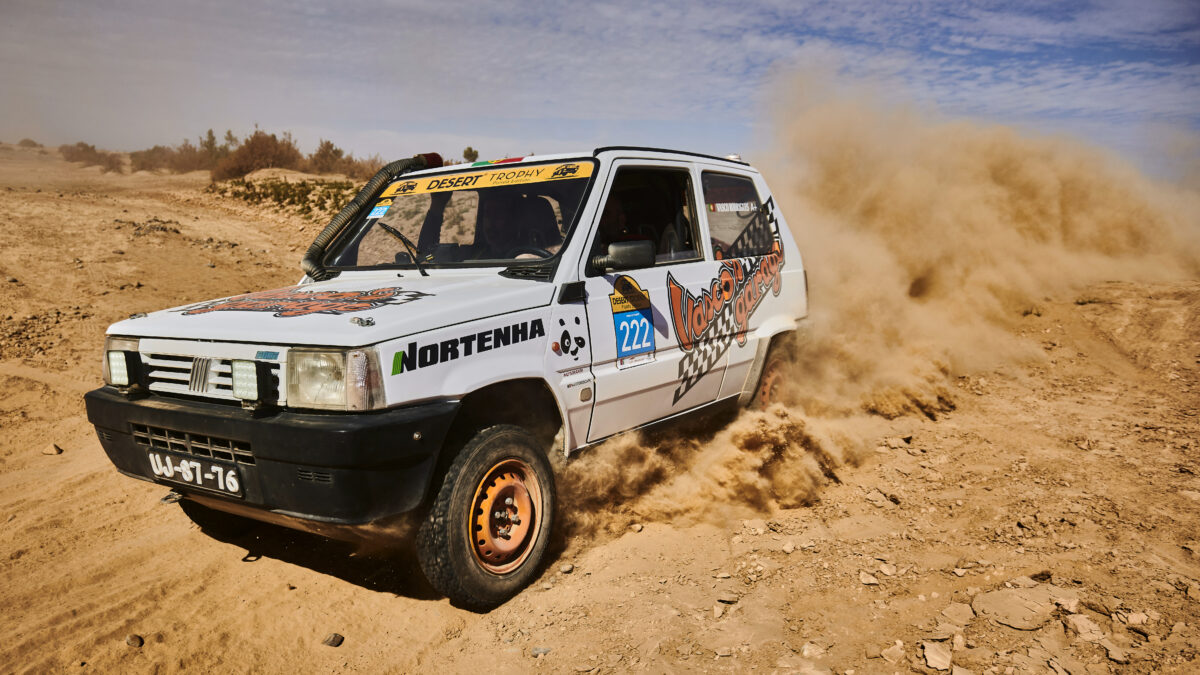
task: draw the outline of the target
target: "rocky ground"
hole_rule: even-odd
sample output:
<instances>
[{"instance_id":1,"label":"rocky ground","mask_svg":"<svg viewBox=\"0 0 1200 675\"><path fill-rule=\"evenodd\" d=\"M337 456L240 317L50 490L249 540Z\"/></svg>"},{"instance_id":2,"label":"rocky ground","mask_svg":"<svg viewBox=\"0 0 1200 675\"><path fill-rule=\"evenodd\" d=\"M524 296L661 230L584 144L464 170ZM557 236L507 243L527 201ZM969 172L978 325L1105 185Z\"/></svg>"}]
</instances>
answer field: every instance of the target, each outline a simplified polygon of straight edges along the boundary
<instances>
[{"instance_id":1,"label":"rocky ground","mask_svg":"<svg viewBox=\"0 0 1200 675\"><path fill-rule=\"evenodd\" d=\"M638 522L624 531L571 536L538 582L488 615L458 610L430 590L407 553L380 555L265 525L226 542L203 535L176 507L158 504L165 489L120 476L111 468L84 416L81 395L99 384L100 340L106 325L135 312L291 283L300 277L296 262L316 228L310 221L204 193L207 176L108 175L64 163L57 155L0 145L0 523L0 616L5 617L0 663L17 672L64 670L138 671L227 670L602 672L732 671L870 673L1190 673L1200 666L1200 281L1106 283L1047 300L1021 319L1018 335L1041 346L1044 357L986 372L955 374L955 409L945 414L870 421L870 455L857 466L840 466L812 505L744 517ZM777 407L762 420L792 413Z\"/></svg>"}]
</instances>

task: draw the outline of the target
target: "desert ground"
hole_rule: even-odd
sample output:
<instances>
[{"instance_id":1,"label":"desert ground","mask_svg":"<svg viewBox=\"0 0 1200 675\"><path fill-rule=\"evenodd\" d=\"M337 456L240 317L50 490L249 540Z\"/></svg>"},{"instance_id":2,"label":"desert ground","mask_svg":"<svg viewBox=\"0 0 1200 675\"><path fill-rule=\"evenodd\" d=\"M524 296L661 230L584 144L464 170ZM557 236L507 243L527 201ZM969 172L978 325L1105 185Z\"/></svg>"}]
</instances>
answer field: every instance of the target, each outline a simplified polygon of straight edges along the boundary
<instances>
[{"instance_id":1,"label":"desert ground","mask_svg":"<svg viewBox=\"0 0 1200 675\"><path fill-rule=\"evenodd\" d=\"M1058 286L997 325L1013 354L989 363L940 365L934 395L910 392L911 406L868 405L828 421L812 403L746 414L729 427L686 442L622 438L563 468L563 540L539 580L504 606L484 615L457 609L431 591L408 553L370 550L264 525L224 542L203 534L176 506L159 504L167 488L122 477L111 467L85 417L82 395L101 384L100 355L105 326L132 313L297 282L300 256L320 225L299 216L206 193L208 175L118 175L67 163L55 153L3 144L0 148L0 405L0 670L7 672L478 672L498 672L1101 673L1200 672L1200 278L1185 274L1145 280L1120 276ZM605 476L636 486L639 495L604 489ZM643 484L627 473L652 464L657 473ZM781 461L809 467L803 481L781 468ZM814 272L814 306L822 302L821 274ZM345 637L339 647L322 644L332 632ZM806 251L810 267L819 268L823 257Z\"/></svg>"}]
</instances>

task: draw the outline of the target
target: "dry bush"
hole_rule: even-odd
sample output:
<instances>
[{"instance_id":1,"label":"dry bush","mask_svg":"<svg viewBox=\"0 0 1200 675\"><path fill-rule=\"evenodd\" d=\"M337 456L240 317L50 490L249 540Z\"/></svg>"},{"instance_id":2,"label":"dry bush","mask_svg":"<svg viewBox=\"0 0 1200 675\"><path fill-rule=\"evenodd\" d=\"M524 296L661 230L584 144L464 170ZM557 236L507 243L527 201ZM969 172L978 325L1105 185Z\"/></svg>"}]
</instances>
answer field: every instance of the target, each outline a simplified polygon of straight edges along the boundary
<instances>
[{"instance_id":1,"label":"dry bush","mask_svg":"<svg viewBox=\"0 0 1200 675\"><path fill-rule=\"evenodd\" d=\"M96 150L95 146L81 142L71 145L61 145L59 151L68 162L80 162L85 166L100 166L103 172L110 172L123 173L123 161L119 154Z\"/></svg>"},{"instance_id":2,"label":"dry bush","mask_svg":"<svg viewBox=\"0 0 1200 675\"><path fill-rule=\"evenodd\" d=\"M22 147L31 148L39 148L43 147L41 144L29 138L23 138L18 142L18 146Z\"/></svg>"},{"instance_id":3,"label":"dry bush","mask_svg":"<svg viewBox=\"0 0 1200 675\"><path fill-rule=\"evenodd\" d=\"M330 141L322 139L319 144L317 150L310 155L305 165L307 172L317 174L342 174L353 178L367 179L373 176L385 163L378 154L364 159L357 159L352 154L348 154Z\"/></svg>"},{"instance_id":4,"label":"dry bush","mask_svg":"<svg viewBox=\"0 0 1200 675\"><path fill-rule=\"evenodd\" d=\"M294 181L275 179L267 179L253 182L242 179L236 179L226 182L212 184L205 190L210 193L242 200L252 204L266 204L310 218L318 222L328 219L342 209L354 196L361 186L349 181L304 180Z\"/></svg>"},{"instance_id":5,"label":"dry bush","mask_svg":"<svg viewBox=\"0 0 1200 675\"><path fill-rule=\"evenodd\" d=\"M228 156L218 162L212 171L212 180L217 181L243 177L247 174L257 170L268 168L302 169L304 158L290 133L286 132L279 136L256 129L253 134L242 141L241 145Z\"/></svg>"}]
</instances>

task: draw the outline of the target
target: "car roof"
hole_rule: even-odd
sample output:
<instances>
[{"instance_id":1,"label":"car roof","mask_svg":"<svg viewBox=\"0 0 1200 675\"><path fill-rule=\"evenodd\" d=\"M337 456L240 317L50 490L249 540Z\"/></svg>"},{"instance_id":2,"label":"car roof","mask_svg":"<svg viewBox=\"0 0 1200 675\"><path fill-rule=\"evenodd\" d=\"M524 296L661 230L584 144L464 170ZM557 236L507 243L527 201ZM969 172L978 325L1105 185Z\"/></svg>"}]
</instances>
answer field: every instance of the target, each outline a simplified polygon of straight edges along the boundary
<instances>
[{"instance_id":1,"label":"car roof","mask_svg":"<svg viewBox=\"0 0 1200 675\"><path fill-rule=\"evenodd\" d=\"M755 171L746 161L686 151L638 146L605 146L597 148L591 152L560 153L541 155L532 155L516 158L505 158L494 160L449 165L412 172L406 175L417 175L491 166L501 167L505 165L515 165L596 158L603 154L633 154L647 158L667 158L673 155L681 159L699 158L718 163L727 164L742 170Z\"/></svg>"}]
</instances>

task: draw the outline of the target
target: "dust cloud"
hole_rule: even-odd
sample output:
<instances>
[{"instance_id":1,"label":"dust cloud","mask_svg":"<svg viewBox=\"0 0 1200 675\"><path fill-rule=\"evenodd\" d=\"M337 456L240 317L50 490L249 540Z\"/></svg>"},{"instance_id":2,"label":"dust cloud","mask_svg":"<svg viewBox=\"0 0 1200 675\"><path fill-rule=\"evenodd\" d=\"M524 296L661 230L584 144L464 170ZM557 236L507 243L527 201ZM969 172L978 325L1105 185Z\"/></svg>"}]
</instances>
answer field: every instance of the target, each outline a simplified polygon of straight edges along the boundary
<instances>
[{"instance_id":1,"label":"dust cloud","mask_svg":"<svg viewBox=\"0 0 1200 675\"><path fill-rule=\"evenodd\" d=\"M1038 344L1013 330L1025 315L1040 312L1038 303L1104 280L1149 281L1200 277L1200 190L1150 179L1115 156L1070 139L1023 134L1012 128L963 120L946 120L908 108L884 105L870 95L805 77L796 79L775 104L774 155L758 162L799 244L809 276L811 313L806 333L794 349L788 406L746 413L710 438L645 439L631 433L590 450L568 465L560 482L569 533L585 535L622 528L634 520L720 520L804 504L815 498L822 483L836 478L837 465L857 462L884 431L883 421L911 414L934 419L953 408L956 376L1045 358Z\"/></svg>"}]
</instances>

